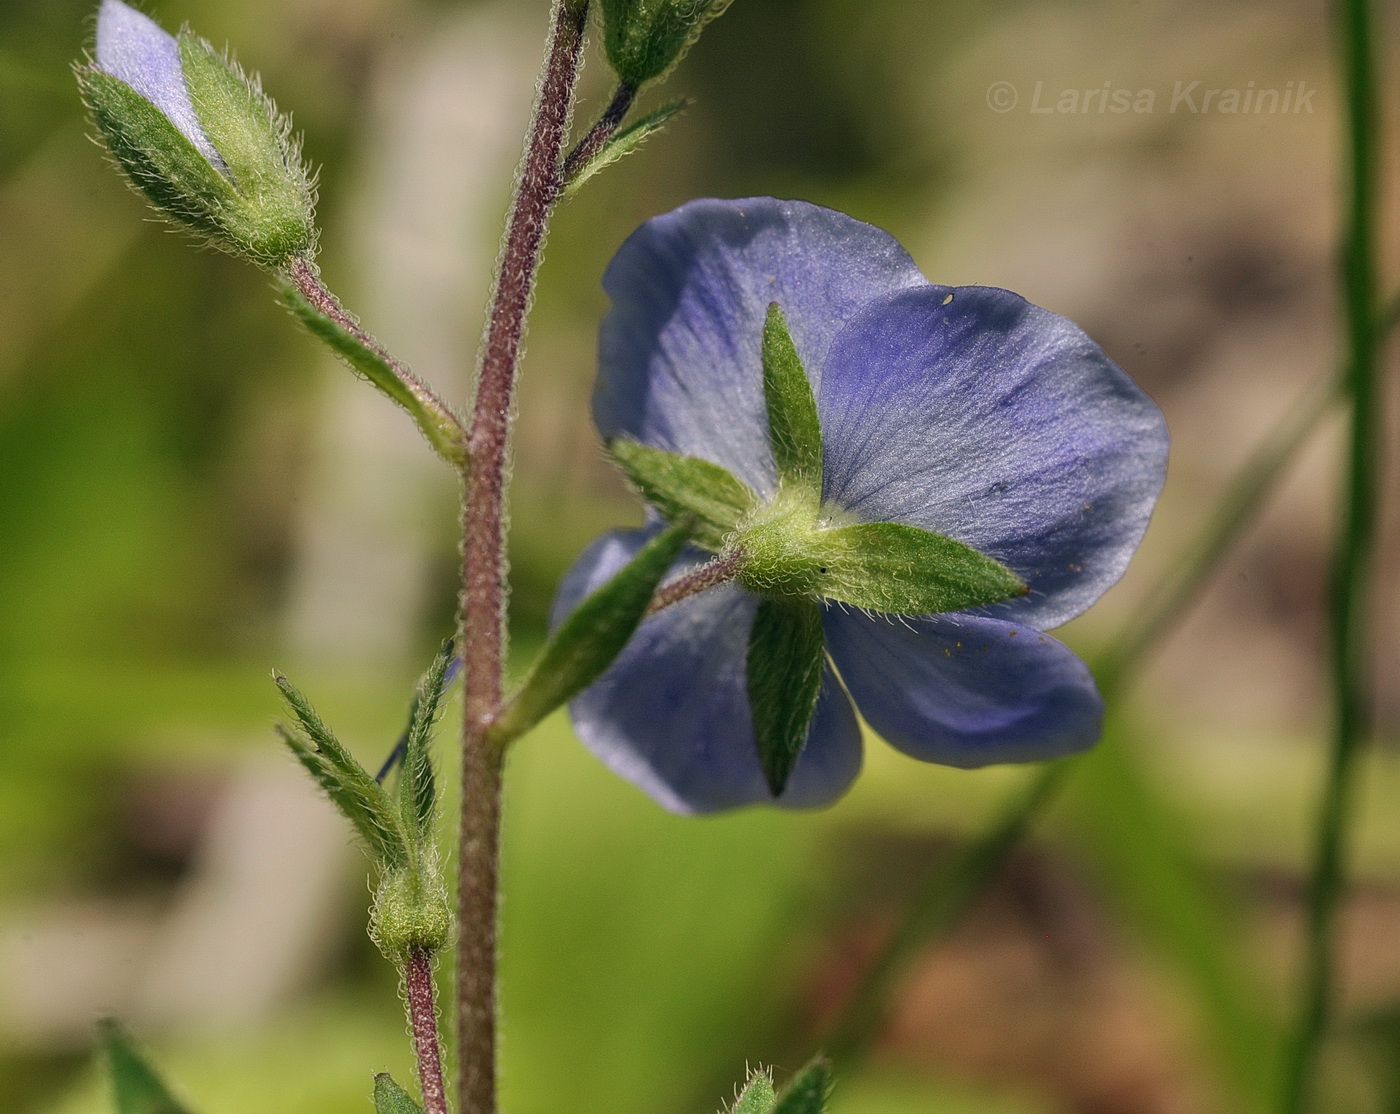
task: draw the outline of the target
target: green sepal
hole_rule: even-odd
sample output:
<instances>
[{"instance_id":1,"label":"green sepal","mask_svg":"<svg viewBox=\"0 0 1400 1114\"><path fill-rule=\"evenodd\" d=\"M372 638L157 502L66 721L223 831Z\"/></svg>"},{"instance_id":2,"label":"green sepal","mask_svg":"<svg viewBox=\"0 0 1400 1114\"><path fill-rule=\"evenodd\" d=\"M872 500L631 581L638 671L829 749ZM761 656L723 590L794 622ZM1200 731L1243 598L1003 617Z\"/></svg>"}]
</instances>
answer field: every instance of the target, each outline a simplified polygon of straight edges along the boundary
<instances>
[{"instance_id":1,"label":"green sepal","mask_svg":"<svg viewBox=\"0 0 1400 1114\"><path fill-rule=\"evenodd\" d=\"M661 78L679 62L709 21L721 14L730 0L601 0L605 50L609 63L623 82L639 87L649 81Z\"/></svg>"},{"instance_id":2,"label":"green sepal","mask_svg":"<svg viewBox=\"0 0 1400 1114\"><path fill-rule=\"evenodd\" d=\"M767 1069L760 1068L750 1071L744 1087L730 1109L729 1114L770 1114L776 1101L771 1074Z\"/></svg>"},{"instance_id":3,"label":"green sepal","mask_svg":"<svg viewBox=\"0 0 1400 1114\"><path fill-rule=\"evenodd\" d=\"M107 1070L111 1085L116 1114L187 1114L187 1108L175 1099L163 1082L136 1049L119 1024L109 1020L101 1023L100 1028Z\"/></svg>"},{"instance_id":4,"label":"green sepal","mask_svg":"<svg viewBox=\"0 0 1400 1114\"><path fill-rule=\"evenodd\" d=\"M656 589L688 541L694 520L684 520L663 530L647 542L633 558L607 582L588 595L556 631L511 702L492 727L492 736L504 742L517 737L595 681L621 652L643 618Z\"/></svg>"},{"instance_id":5,"label":"green sepal","mask_svg":"<svg viewBox=\"0 0 1400 1114\"><path fill-rule=\"evenodd\" d=\"M755 493L729 471L711 462L658 449L624 438L614 438L608 442L607 450L640 495L671 522L693 515L696 520L692 539L698 546L719 553L727 538L759 501Z\"/></svg>"},{"instance_id":6,"label":"green sepal","mask_svg":"<svg viewBox=\"0 0 1400 1114\"><path fill-rule=\"evenodd\" d=\"M107 146L133 186L163 215L226 248L230 248L224 217L242 202L232 184L153 103L121 80L93 67L83 66L75 69L83 96Z\"/></svg>"},{"instance_id":7,"label":"green sepal","mask_svg":"<svg viewBox=\"0 0 1400 1114\"><path fill-rule=\"evenodd\" d=\"M747 655L747 687L757 749L767 784L774 798L782 792L804 746L821 687L824 659L821 604L805 599L761 600L750 633Z\"/></svg>"},{"instance_id":8,"label":"green sepal","mask_svg":"<svg viewBox=\"0 0 1400 1114\"><path fill-rule=\"evenodd\" d=\"M449 639L444 643L420 683L411 708L398 782L398 802L405 829L415 834L419 842L431 842L436 811L436 780L431 758L432 737L440 714L446 687L448 669L453 659L453 642Z\"/></svg>"},{"instance_id":9,"label":"green sepal","mask_svg":"<svg viewBox=\"0 0 1400 1114\"><path fill-rule=\"evenodd\" d=\"M395 365L383 351L361 339L308 300L287 276L279 278L279 290L283 302L308 330L391 400L408 412L436 452L452 465L461 466L467 457L465 432L460 422L446 405L423 383L404 368Z\"/></svg>"},{"instance_id":10,"label":"green sepal","mask_svg":"<svg viewBox=\"0 0 1400 1114\"><path fill-rule=\"evenodd\" d=\"M818 531L813 549L820 564L814 590L823 597L873 611L910 615L936 614L995 603L1026 594L1028 587L1022 579L998 562L956 539L905 524L877 521Z\"/></svg>"},{"instance_id":11,"label":"green sepal","mask_svg":"<svg viewBox=\"0 0 1400 1114\"><path fill-rule=\"evenodd\" d=\"M776 301L768 306L761 346L764 391L772 450L779 481L819 492L822 480L822 437L815 396L787 326L785 316Z\"/></svg>"},{"instance_id":12,"label":"green sepal","mask_svg":"<svg viewBox=\"0 0 1400 1114\"><path fill-rule=\"evenodd\" d=\"M819 1055L801 1069L789 1082L778 1096L772 1114L825 1114L832 1086L832 1074L830 1061Z\"/></svg>"},{"instance_id":13,"label":"green sepal","mask_svg":"<svg viewBox=\"0 0 1400 1114\"><path fill-rule=\"evenodd\" d=\"M573 173L564 187L563 197L572 197L584 183L597 173L634 151L644 142L668 123L670 119L688 106L690 100L682 98L655 110L626 128L617 132L586 162Z\"/></svg>"},{"instance_id":14,"label":"green sepal","mask_svg":"<svg viewBox=\"0 0 1400 1114\"><path fill-rule=\"evenodd\" d=\"M453 921L448 892L442 878L435 846L417 846L412 864L409 868L385 872L376 888L370 910L369 932L377 947L392 963L401 964L414 952L436 953L450 942Z\"/></svg>"},{"instance_id":15,"label":"green sepal","mask_svg":"<svg viewBox=\"0 0 1400 1114\"><path fill-rule=\"evenodd\" d=\"M423 1114L422 1107L385 1072L375 1075L373 1098L377 1114Z\"/></svg>"},{"instance_id":16,"label":"green sepal","mask_svg":"<svg viewBox=\"0 0 1400 1114\"><path fill-rule=\"evenodd\" d=\"M283 676L275 673L274 680L301 727L300 732L279 724L277 730L288 747L364 841L377 865L388 871L406 868L413 857L401 823L401 814L387 793L338 741L301 692Z\"/></svg>"},{"instance_id":17,"label":"green sepal","mask_svg":"<svg viewBox=\"0 0 1400 1114\"><path fill-rule=\"evenodd\" d=\"M196 114L205 133L226 164L240 202L220 215L225 234L240 253L267 267L278 267L294 256L309 254L315 246L314 194L291 134L290 126L251 79L199 37L182 30L177 39L185 83Z\"/></svg>"}]
</instances>

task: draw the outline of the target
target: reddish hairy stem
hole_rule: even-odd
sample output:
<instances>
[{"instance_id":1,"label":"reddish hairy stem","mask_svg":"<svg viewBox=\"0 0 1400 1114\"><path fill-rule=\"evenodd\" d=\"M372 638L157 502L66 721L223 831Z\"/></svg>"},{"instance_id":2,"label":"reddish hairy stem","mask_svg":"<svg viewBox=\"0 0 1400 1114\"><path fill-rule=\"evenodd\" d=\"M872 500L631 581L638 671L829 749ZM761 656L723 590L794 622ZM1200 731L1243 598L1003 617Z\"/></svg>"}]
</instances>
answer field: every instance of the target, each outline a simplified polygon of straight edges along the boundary
<instances>
[{"instance_id":1,"label":"reddish hairy stem","mask_svg":"<svg viewBox=\"0 0 1400 1114\"><path fill-rule=\"evenodd\" d=\"M425 1114L447 1114L431 957L425 950L414 949L403 966L409 1014Z\"/></svg>"},{"instance_id":2,"label":"reddish hairy stem","mask_svg":"<svg viewBox=\"0 0 1400 1114\"><path fill-rule=\"evenodd\" d=\"M685 599L733 579L743 566L743 553L736 550L718 557L662 585L655 593L645 613L646 618Z\"/></svg>"},{"instance_id":3,"label":"reddish hairy stem","mask_svg":"<svg viewBox=\"0 0 1400 1114\"><path fill-rule=\"evenodd\" d=\"M616 131L630 110L638 92L637 88L624 83L618 86L611 101L602 115L564 161L562 174L563 184L568 184L603 147Z\"/></svg>"},{"instance_id":4,"label":"reddish hairy stem","mask_svg":"<svg viewBox=\"0 0 1400 1114\"><path fill-rule=\"evenodd\" d=\"M339 301L324 284L310 261L300 256L293 258L287 266L286 275L312 306L352 335L385 362L408 391L426 407L446 420L453 421L450 410L423 381L365 331L351 315L344 310Z\"/></svg>"},{"instance_id":5,"label":"reddish hairy stem","mask_svg":"<svg viewBox=\"0 0 1400 1114\"><path fill-rule=\"evenodd\" d=\"M464 473L464 586L462 604L462 655L464 679L463 794L459 855L459 921L457 1009L460 1082L459 1103L462 1114L495 1114L496 948L502 754L486 740L486 730L502 703L505 611L504 509L505 479L513 396L523 334L548 219L561 190L561 156L566 138L587 14L587 0L556 3L553 30L495 284L468 443L472 466Z\"/></svg>"}]
</instances>

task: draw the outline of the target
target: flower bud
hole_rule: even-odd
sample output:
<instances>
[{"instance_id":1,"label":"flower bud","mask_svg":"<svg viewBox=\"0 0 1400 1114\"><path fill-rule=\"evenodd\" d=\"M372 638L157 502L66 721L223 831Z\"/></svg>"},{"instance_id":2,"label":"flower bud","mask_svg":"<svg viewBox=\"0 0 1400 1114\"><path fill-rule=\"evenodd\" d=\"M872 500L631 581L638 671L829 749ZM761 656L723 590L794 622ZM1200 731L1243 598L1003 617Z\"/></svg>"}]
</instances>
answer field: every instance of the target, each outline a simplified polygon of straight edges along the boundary
<instances>
[{"instance_id":1,"label":"flower bud","mask_svg":"<svg viewBox=\"0 0 1400 1114\"><path fill-rule=\"evenodd\" d=\"M383 954L393 962L401 961L413 951L436 953L448 944L452 931L452 917L446 889L436 865L424 857L410 868L386 871L375 893L370 920L370 934Z\"/></svg>"},{"instance_id":2,"label":"flower bud","mask_svg":"<svg viewBox=\"0 0 1400 1114\"><path fill-rule=\"evenodd\" d=\"M104 0L99 11L94 61L76 69L84 97L107 146L135 187L164 215L222 247L266 267L282 267L294 256L310 254L315 242L313 191L288 124L255 82L203 40L185 30L175 37L120 0Z\"/></svg>"},{"instance_id":3,"label":"flower bud","mask_svg":"<svg viewBox=\"0 0 1400 1114\"><path fill-rule=\"evenodd\" d=\"M663 76L678 63L709 21L721 14L730 0L601 0L606 52L609 62L623 84L635 88Z\"/></svg>"}]
</instances>

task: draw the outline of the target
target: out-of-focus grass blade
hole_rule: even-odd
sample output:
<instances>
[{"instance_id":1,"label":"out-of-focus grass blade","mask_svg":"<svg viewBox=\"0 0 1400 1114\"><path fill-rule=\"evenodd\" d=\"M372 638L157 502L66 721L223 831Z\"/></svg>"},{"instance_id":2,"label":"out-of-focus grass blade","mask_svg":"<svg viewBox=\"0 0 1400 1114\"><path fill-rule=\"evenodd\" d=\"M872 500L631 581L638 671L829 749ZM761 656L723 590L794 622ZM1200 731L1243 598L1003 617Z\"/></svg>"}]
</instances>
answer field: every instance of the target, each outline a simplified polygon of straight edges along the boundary
<instances>
[{"instance_id":1,"label":"out-of-focus grass blade","mask_svg":"<svg viewBox=\"0 0 1400 1114\"><path fill-rule=\"evenodd\" d=\"M1199 1005L1203 1047L1214 1056L1224 1084L1231 1090L1231 1109L1242 1113L1265 1110L1272 1096L1278 1034L1277 1023L1258 1007L1264 996L1254 983L1237 943L1242 937L1221 894L1209 885L1184 834L1190 828L1160 796L1134 755L1132 735L1121 715L1110 715L1099 747L1076 762L1076 776L1068 782L1066 801L1074 828L1111 901L1118 906L1123 921L1138 932L1173 965Z\"/></svg>"},{"instance_id":2,"label":"out-of-focus grass blade","mask_svg":"<svg viewBox=\"0 0 1400 1114\"><path fill-rule=\"evenodd\" d=\"M161 1080L138 1052L119 1025L114 1020L102 1023L101 1029L116 1114L188 1114L187 1109L174 1098Z\"/></svg>"}]
</instances>

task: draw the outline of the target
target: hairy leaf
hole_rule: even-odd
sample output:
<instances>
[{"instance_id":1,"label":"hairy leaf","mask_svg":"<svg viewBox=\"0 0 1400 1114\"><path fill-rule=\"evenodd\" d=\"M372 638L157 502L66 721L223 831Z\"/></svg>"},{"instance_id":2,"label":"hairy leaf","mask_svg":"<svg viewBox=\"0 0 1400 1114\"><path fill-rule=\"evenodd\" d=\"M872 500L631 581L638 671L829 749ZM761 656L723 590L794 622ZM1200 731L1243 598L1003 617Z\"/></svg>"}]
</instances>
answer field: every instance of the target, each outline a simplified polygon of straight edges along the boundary
<instances>
[{"instance_id":1,"label":"hairy leaf","mask_svg":"<svg viewBox=\"0 0 1400 1114\"><path fill-rule=\"evenodd\" d=\"M692 514L697 519L692 537L695 543L713 552L721 550L725 539L757 502L757 497L746 485L721 466L701 459L668 452L621 437L608 442L608 451L640 494L666 518L673 522Z\"/></svg>"},{"instance_id":2,"label":"hairy leaf","mask_svg":"<svg viewBox=\"0 0 1400 1114\"><path fill-rule=\"evenodd\" d=\"M821 687L824 659L821 606L812 600L764 600L759 605L749 640L747 660L748 693L759 756L768 785L774 797L780 796L803 748Z\"/></svg>"},{"instance_id":3,"label":"hairy leaf","mask_svg":"<svg viewBox=\"0 0 1400 1114\"><path fill-rule=\"evenodd\" d=\"M773 454L780 480L820 491L822 475L822 437L815 396L789 331L783 312L776 302L768 306L762 341L763 384Z\"/></svg>"},{"instance_id":4,"label":"hairy leaf","mask_svg":"<svg viewBox=\"0 0 1400 1114\"><path fill-rule=\"evenodd\" d=\"M585 598L553 635L518 692L493 729L502 738L515 738L595 681L617 657L641 621L657 587L686 544L693 523L688 519L659 532L616 575Z\"/></svg>"}]
</instances>

